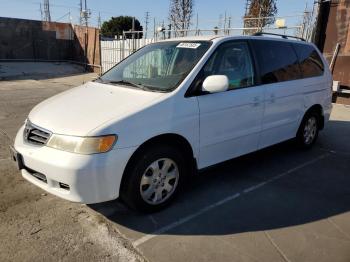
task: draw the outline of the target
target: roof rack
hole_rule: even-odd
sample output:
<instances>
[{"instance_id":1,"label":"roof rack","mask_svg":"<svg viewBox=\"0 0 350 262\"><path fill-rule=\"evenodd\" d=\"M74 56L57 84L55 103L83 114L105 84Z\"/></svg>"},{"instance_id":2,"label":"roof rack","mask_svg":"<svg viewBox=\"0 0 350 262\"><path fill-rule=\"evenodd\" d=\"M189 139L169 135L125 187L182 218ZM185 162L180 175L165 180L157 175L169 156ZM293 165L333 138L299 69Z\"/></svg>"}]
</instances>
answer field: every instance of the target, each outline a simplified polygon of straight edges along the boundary
<instances>
[{"instance_id":1,"label":"roof rack","mask_svg":"<svg viewBox=\"0 0 350 262\"><path fill-rule=\"evenodd\" d=\"M261 36L266 35L279 36L284 39L294 38L295 39L303 41L307 41L303 38L294 36L280 34L272 33L260 32L256 32L258 33L254 33L253 36Z\"/></svg>"}]
</instances>

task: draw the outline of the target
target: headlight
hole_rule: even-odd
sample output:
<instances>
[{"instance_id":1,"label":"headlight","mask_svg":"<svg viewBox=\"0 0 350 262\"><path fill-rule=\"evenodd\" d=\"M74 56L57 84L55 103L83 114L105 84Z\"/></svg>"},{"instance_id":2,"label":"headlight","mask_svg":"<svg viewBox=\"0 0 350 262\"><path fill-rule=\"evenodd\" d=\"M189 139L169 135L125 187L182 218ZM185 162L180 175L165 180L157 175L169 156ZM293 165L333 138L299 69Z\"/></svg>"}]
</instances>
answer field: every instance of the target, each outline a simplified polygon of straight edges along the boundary
<instances>
[{"instance_id":1,"label":"headlight","mask_svg":"<svg viewBox=\"0 0 350 262\"><path fill-rule=\"evenodd\" d=\"M110 135L95 137L88 137L70 136L64 135L52 134L49 140L46 145L53 148L70 152L81 154L89 154L102 153L111 150L117 139L116 135Z\"/></svg>"}]
</instances>

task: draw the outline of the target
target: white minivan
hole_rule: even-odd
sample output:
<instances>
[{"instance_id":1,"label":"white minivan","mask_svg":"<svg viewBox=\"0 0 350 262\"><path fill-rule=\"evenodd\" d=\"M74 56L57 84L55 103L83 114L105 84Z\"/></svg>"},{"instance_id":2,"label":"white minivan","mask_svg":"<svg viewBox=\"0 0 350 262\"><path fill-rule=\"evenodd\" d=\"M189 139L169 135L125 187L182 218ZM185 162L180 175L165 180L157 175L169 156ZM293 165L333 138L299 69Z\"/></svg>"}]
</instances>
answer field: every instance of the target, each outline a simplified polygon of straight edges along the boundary
<instances>
[{"instance_id":1,"label":"white minivan","mask_svg":"<svg viewBox=\"0 0 350 262\"><path fill-rule=\"evenodd\" d=\"M145 46L122 61L96 80L51 97L34 108L17 134L12 152L24 178L42 189L67 200L85 203L95 203L120 198L132 208L143 211L155 211L167 205L174 197L189 176L197 170L294 138L303 148L311 147L330 116L332 77L324 58L314 45L303 41L285 37L260 35L256 36L207 36L166 40Z\"/></svg>"}]
</instances>

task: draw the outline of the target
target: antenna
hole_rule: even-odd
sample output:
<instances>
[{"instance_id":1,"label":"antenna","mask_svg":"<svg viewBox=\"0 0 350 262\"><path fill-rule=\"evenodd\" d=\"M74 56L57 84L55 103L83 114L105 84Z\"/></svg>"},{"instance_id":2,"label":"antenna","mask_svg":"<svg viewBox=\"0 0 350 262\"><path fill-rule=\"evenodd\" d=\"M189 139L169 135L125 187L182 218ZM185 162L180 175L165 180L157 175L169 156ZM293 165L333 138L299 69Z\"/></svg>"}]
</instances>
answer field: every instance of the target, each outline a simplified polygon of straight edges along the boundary
<instances>
[{"instance_id":1,"label":"antenna","mask_svg":"<svg viewBox=\"0 0 350 262\"><path fill-rule=\"evenodd\" d=\"M50 9L50 5L49 0L44 0L44 19L42 20L50 22L51 20Z\"/></svg>"},{"instance_id":2,"label":"antenna","mask_svg":"<svg viewBox=\"0 0 350 262\"><path fill-rule=\"evenodd\" d=\"M150 13L148 10L145 14L145 39L147 39L147 35L148 27L149 23Z\"/></svg>"}]
</instances>

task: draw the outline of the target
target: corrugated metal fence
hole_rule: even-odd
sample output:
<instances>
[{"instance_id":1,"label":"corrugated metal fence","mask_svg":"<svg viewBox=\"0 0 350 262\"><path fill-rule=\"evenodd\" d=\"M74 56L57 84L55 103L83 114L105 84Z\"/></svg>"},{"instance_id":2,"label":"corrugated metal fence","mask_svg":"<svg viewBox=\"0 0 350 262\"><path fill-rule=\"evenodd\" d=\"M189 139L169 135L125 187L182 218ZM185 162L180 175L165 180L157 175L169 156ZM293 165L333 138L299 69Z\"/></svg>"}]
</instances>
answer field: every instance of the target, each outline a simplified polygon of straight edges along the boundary
<instances>
[{"instance_id":1,"label":"corrugated metal fence","mask_svg":"<svg viewBox=\"0 0 350 262\"><path fill-rule=\"evenodd\" d=\"M124 40L107 40L101 41L101 55L102 71L103 73L107 71L111 68L116 64L131 54L135 51L143 46L148 44L154 42L154 39L126 39Z\"/></svg>"}]
</instances>

